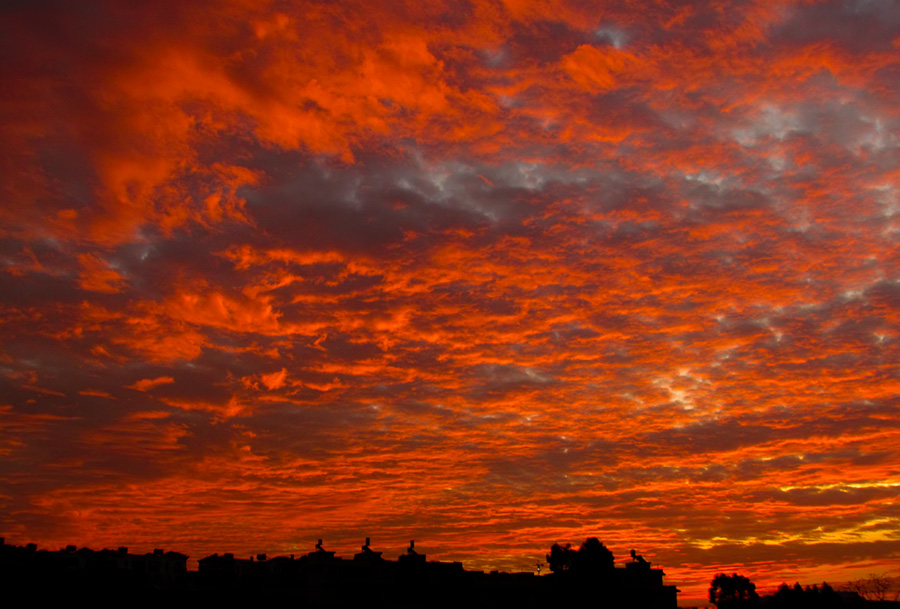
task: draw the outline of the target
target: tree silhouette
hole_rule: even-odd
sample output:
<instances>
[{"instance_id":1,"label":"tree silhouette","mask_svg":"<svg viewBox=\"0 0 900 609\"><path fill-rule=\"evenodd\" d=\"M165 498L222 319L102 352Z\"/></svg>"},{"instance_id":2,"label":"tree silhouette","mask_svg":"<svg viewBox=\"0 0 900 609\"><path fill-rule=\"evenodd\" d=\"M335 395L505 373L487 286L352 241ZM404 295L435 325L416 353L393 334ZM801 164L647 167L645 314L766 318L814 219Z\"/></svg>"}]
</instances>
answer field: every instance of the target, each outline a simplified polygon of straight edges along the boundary
<instances>
[{"instance_id":1,"label":"tree silhouette","mask_svg":"<svg viewBox=\"0 0 900 609\"><path fill-rule=\"evenodd\" d=\"M871 601L884 601L888 599L893 583L886 573L880 574L871 573L865 578L850 582L843 587L845 590L855 592L865 599ZM894 596L894 600L900 599L900 590Z\"/></svg>"},{"instance_id":2,"label":"tree silhouette","mask_svg":"<svg viewBox=\"0 0 900 609\"><path fill-rule=\"evenodd\" d=\"M574 561L575 551L571 549L571 544L561 545L555 542L551 547L550 553L546 555L546 560L551 571L555 573L562 573L571 569Z\"/></svg>"},{"instance_id":3,"label":"tree silhouette","mask_svg":"<svg viewBox=\"0 0 900 609\"><path fill-rule=\"evenodd\" d=\"M579 571L588 572L594 572L600 570L614 569L614 556L610 550L595 537L592 537L585 540L579 548L576 560L576 566Z\"/></svg>"},{"instance_id":4,"label":"tree silhouette","mask_svg":"<svg viewBox=\"0 0 900 609\"><path fill-rule=\"evenodd\" d=\"M815 585L803 587L797 582L792 587L785 583L780 585L767 604L772 609L830 609L842 606L842 600L828 583L823 582L821 586Z\"/></svg>"},{"instance_id":5,"label":"tree silhouette","mask_svg":"<svg viewBox=\"0 0 900 609\"><path fill-rule=\"evenodd\" d=\"M594 536L585 540L577 551L572 548L570 544L563 546L557 543L553 544L550 553L546 555L546 560L552 572L556 573L569 572L585 575L614 568L614 557L611 551Z\"/></svg>"},{"instance_id":6,"label":"tree silhouette","mask_svg":"<svg viewBox=\"0 0 900 609\"><path fill-rule=\"evenodd\" d=\"M751 606L756 604L759 598L755 585L745 576L734 574L730 576L725 574L717 574L712 581L709 590L709 600L720 609L725 609Z\"/></svg>"}]
</instances>

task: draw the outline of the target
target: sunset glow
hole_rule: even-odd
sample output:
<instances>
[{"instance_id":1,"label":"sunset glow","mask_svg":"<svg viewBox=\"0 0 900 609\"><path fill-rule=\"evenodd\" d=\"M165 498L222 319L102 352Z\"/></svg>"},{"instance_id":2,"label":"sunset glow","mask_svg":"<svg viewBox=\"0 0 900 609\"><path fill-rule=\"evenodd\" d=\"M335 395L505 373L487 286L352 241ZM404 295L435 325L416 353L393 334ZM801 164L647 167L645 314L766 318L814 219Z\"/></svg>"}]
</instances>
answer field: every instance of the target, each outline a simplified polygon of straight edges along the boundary
<instances>
[{"instance_id":1,"label":"sunset glow","mask_svg":"<svg viewBox=\"0 0 900 609\"><path fill-rule=\"evenodd\" d=\"M664 569L682 604L700 603L715 572L742 572L765 594L783 581L840 583L873 572L900 575L900 8L898 0L667 2L488 1L484 2L67 1L7 2L0 10L0 171L0 533L7 543L177 549L195 560L213 552L304 554L321 538L338 554L353 555L364 538L393 558L413 539L430 558L461 561L470 569L532 570L552 545L598 536L622 562L633 548Z\"/></svg>"}]
</instances>

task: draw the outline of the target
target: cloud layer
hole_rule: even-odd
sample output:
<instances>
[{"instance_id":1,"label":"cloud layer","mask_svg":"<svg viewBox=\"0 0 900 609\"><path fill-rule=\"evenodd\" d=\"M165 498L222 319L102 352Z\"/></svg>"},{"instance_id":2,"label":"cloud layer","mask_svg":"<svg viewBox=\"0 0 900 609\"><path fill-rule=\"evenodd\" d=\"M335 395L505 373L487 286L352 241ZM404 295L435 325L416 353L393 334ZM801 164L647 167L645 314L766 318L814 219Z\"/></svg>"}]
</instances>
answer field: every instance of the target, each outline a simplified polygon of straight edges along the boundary
<instances>
[{"instance_id":1,"label":"cloud layer","mask_svg":"<svg viewBox=\"0 0 900 609\"><path fill-rule=\"evenodd\" d=\"M763 588L785 581L838 581L900 564L900 441L900 232L900 110L900 2L669 3L481 2L472 4L235 2L9 3L0 11L2 194L0 217L0 526L11 543L173 546L197 558L214 551L304 552L318 536L346 555L368 534L390 555L415 536L426 553L479 568L530 569L551 544L598 535L623 559L632 546L662 565L688 598L700 598L715 571L740 569Z\"/></svg>"}]
</instances>

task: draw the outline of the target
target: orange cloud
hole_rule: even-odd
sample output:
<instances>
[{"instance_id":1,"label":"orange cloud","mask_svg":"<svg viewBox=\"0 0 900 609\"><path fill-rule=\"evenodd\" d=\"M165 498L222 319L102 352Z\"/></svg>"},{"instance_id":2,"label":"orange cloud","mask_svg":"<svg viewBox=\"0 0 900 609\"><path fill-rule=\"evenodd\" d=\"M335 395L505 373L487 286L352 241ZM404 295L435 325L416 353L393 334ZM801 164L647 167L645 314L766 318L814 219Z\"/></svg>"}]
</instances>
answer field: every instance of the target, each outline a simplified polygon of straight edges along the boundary
<instances>
[{"instance_id":1,"label":"orange cloud","mask_svg":"<svg viewBox=\"0 0 900 609\"><path fill-rule=\"evenodd\" d=\"M78 259L82 269L79 284L85 290L108 293L116 293L121 292L127 280L100 258L90 254L80 254Z\"/></svg>"},{"instance_id":2,"label":"orange cloud","mask_svg":"<svg viewBox=\"0 0 900 609\"><path fill-rule=\"evenodd\" d=\"M153 379L142 379L127 387L128 388L143 392L149 391L158 386L174 383L174 378L170 377L160 377Z\"/></svg>"},{"instance_id":3,"label":"orange cloud","mask_svg":"<svg viewBox=\"0 0 900 609\"><path fill-rule=\"evenodd\" d=\"M287 370L283 367L280 371L269 374L261 375L261 382L271 391L284 386L287 374Z\"/></svg>"},{"instance_id":4,"label":"orange cloud","mask_svg":"<svg viewBox=\"0 0 900 609\"><path fill-rule=\"evenodd\" d=\"M619 75L632 71L639 61L633 54L613 48L602 50L590 45L581 45L572 53L563 58L562 63L563 67L571 76L578 83L593 89L615 89Z\"/></svg>"}]
</instances>

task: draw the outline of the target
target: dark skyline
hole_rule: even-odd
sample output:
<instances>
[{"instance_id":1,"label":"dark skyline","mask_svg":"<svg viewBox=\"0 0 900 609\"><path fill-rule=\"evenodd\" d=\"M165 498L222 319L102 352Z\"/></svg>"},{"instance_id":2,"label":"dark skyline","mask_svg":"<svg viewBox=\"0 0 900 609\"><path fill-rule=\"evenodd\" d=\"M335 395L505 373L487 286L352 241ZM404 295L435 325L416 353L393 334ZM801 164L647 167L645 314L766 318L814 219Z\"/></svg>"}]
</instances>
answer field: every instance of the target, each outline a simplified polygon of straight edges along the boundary
<instances>
[{"instance_id":1,"label":"dark skyline","mask_svg":"<svg viewBox=\"0 0 900 609\"><path fill-rule=\"evenodd\" d=\"M553 575L537 578L533 572L503 573L466 570L461 563L430 560L416 549L414 539L396 560L386 559L370 546L369 537L350 561L326 549L319 538L313 551L302 555L236 557L231 553L201 557L198 571L187 570L187 555L158 548L151 553L133 554L125 547L97 551L72 545L57 551L6 545L0 538L0 568L8 580L4 590L13 595L40 593L44 600L83 598L100 607L113 598L120 604L129 600L160 603L170 606L196 606L197 602L222 606L244 606L248 603L331 608L389 604L401 607L496 607L542 607L561 597L574 604L600 603L609 608L677 609L677 587L663 583L664 573L633 553L632 561L617 569L607 548L595 538L587 539L577 550L554 545L548 559Z\"/></svg>"}]
</instances>

